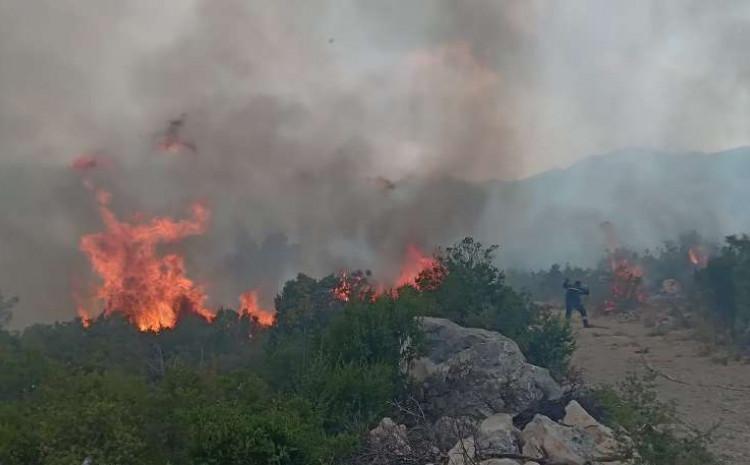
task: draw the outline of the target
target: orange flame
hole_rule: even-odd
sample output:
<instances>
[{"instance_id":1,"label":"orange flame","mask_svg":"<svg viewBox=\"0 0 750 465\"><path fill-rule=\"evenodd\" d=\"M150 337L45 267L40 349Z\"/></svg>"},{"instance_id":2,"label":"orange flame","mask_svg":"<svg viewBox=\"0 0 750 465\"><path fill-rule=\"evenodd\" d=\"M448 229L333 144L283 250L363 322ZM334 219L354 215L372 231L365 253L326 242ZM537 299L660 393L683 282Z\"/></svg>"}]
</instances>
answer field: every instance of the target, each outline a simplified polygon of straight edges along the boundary
<instances>
[{"instance_id":1,"label":"orange flame","mask_svg":"<svg viewBox=\"0 0 750 465\"><path fill-rule=\"evenodd\" d=\"M193 313L211 321L215 315L204 304L206 297L204 290L187 277L183 258L177 254L157 255L157 245L176 242L186 237L204 233L210 214L207 208L197 203L191 207L192 219L176 221L168 217L156 218L140 224L120 221L110 209L111 194L102 190L95 190L100 214L107 231L82 236L79 247L87 256L94 270L103 280L96 293L96 298L104 302L104 314L109 315L119 312L141 330L157 331L174 326L180 316L186 313ZM82 321L88 321L89 311L81 308Z\"/></svg>"},{"instance_id":2,"label":"orange flame","mask_svg":"<svg viewBox=\"0 0 750 465\"><path fill-rule=\"evenodd\" d=\"M163 140L159 142L158 147L161 151L175 154L183 152L188 151L196 152L197 150L194 144L180 140L177 136L165 136Z\"/></svg>"},{"instance_id":3,"label":"orange flame","mask_svg":"<svg viewBox=\"0 0 750 465\"><path fill-rule=\"evenodd\" d=\"M422 271L435 267L437 263L436 259L422 252L419 248L411 244L407 246L405 258L395 285L396 289L406 285L417 287L417 279Z\"/></svg>"},{"instance_id":4,"label":"orange flame","mask_svg":"<svg viewBox=\"0 0 750 465\"><path fill-rule=\"evenodd\" d=\"M605 236L609 258L609 264L612 272L610 290L610 295L603 303L604 312L610 312L645 302L649 298L643 285L644 270L637 264L632 262L619 248L620 243L613 223L608 220L599 225Z\"/></svg>"},{"instance_id":5,"label":"orange flame","mask_svg":"<svg viewBox=\"0 0 750 465\"><path fill-rule=\"evenodd\" d=\"M342 271L339 275L339 284L333 290L333 294L336 299L347 303L354 296L361 300L368 298L374 299L388 292L395 296L398 289L404 286L409 286L419 289L417 281L421 273L425 270L435 268L438 263L436 259L426 254L415 245L410 244L407 247L405 256L398 276L391 286L392 291L387 291L383 284L368 284L367 276L361 273L349 273Z\"/></svg>"},{"instance_id":6,"label":"orange flame","mask_svg":"<svg viewBox=\"0 0 750 465\"><path fill-rule=\"evenodd\" d=\"M265 326L272 326L275 320L275 311L260 308L259 299L257 290L250 290L241 294L239 299L240 303L239 312L242 315L246 315L253 319L257 320L260 325Z\"/></svg>"},{"instance_id":7,"label":"orange flame","mask_svg":"<svg viewBox=\"0 0 750 465\"><path fill-rule=\"evenodd\" d=\"M688 253L688 257L691 263L696 266L702 268L706 267L708 263L708 257L699 246L694 246L689 248Z\"/></svg>"},{"instance_id":8,"label":"orange flame","mask_svg":"<svg viewBox=\"0 0 750 465\"><path fill-rule=\"evenodd\" d=\"M85 172L95 168L99 166L100 160L95 155L83 154L75 158L71 164L71 168L77 171L81 172Z\"/></svg>"},{"instance_id":9,"label":"orange flame","mask_svg":"<svg viewBox=\"0 0 750 465\"><path fill-rule=\"evenodd\" d=\"M643 303L649 298L642 284L643 283L644 271L639 265L631 263L627 258L618 257L614 254L610 256L610 265L612 269L612 280L610 290L610 297L604 301L604 310L610 312L629 305Z\"/></svg>"},{"instance_id":10,"label":"orange flame","mask_svg":"<svg viewBox=\"0 0 750 465\"><path fill-rule=\"evenodd\" d=\"M343 302L348 302L354 297L361 301L369 299L374 300L385 292L383 287L379 285L375 287L368 282L367 275L361 272L349 273L342 270L339 274L339 283L332 291L334 298Z\"/></svg>"},{"instance_id":11,"label":"orange flame","mask_svg":"<svg viewBox=\"0 0 750 465\"><path fill-rule=\"evenodd\" d=\"M81 323L81 325L85 328L89 328L91 325L91 318L85 315L86 314L80 314L79 312Z\"/></svg>"}]
</instances>

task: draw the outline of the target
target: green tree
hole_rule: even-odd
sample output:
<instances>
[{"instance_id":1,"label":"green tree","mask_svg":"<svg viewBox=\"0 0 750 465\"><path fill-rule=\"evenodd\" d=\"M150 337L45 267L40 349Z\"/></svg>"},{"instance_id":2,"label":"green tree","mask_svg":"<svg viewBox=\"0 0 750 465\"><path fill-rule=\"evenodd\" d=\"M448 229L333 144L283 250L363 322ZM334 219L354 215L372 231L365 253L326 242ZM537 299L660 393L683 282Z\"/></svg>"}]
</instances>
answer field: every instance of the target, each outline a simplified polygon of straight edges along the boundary
<instances>
[{"instance_id":1,"label":"green tree","mask_svg":"<svg viewBox=\"0 0 750 465\"><path fill-rule=\"evenodd\" d=\"M711 259L706 268L697 274L696 279L705 303L708 317L726 331L736 343L745 346L750 344L750 236L730 236L726 238L726 244L721 250L720 255Z\"/></svg>"},{"instance_id":2,"label":"green tree","mask_svg":"<svg viewBox=\"0 0 750 465\"><path fill-rule=\"evenodd\" d=\"M530 301L529 296L518 292L505 283L505 274L493 263L497 246L486 247L471 238L466 238L454 245L438 252L436 265L422 273L418 279L418 284L426 300L422 307L426 314L448 318L462 325L483 328L499 332L517 341L531 363L550 368L554 374L560 376L566 373L568 364L575 347L573 337L568 325L557 318L544 312Z\"/></svg>"}]
</instances>

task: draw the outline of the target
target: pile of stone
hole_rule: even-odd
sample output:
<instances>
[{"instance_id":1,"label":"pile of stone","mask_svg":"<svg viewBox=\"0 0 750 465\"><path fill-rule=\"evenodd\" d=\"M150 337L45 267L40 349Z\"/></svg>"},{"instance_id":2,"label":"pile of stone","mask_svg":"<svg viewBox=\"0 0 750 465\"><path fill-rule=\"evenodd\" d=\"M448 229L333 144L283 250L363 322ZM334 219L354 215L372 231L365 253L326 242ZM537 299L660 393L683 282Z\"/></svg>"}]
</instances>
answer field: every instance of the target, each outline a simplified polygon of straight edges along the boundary
<instances>
[{"instance_id":1,"label":"pile of stone","mask_svg":"<svg viewBox=\"0 0 750 465\"><path fill-rule=\"evenodd\" d=\"M422 324L426 337L426 355L412 363L408 372L420 389L414 402L418 405L418 423L408 428L385 417L370 433L369 447L373 464L496 465L623 465L621 449L625 439L617 440L614 431L596 421L575 399L564 405L564 416L556 421L542 414L535 414L524 426L516 427L514 418L546 402L560 401L564 391L545 369L527 363L516 343L496 332L462 327L448 320L435 318L423 318Z\"/></svg>"}]
</instances>

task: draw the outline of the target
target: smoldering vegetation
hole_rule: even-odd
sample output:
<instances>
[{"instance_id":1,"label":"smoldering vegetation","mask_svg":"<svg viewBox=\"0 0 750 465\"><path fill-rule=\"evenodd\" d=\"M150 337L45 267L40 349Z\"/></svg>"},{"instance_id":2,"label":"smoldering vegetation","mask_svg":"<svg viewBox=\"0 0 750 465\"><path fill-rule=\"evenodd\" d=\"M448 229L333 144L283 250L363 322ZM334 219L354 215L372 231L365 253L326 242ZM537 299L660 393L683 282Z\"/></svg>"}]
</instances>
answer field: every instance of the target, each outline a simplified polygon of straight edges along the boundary
<instances>
[{"instance_id":1,"label":"smoldering vegetation","mask_svg":"<svg viewBox=\"0 0 750 465\"><path fill-rule=\"evenodd\" d=\"M571 164L583 156L626 146L647 146L680 152L699 150L710 152L747 143L748 71L742 48L747 39L748 6L741 2L650 2L616 5L585 1L573 6L530 2L357 2L315 1L277 3L197 0L190 2L0 2L0 241L0 284L6 293L22 297L14 318L17 325L72 316L74 291L87 289L94 278L77 246L81 235L102 229L94 201L71 164L81 153L107 161L86 172L93 183L113 193L113 207L120 216L184 215L189 203L202 200L213 212L210 231L181 243L191 277L206 284L214 306L232 303L244 288L260 287L270 302L280 283L299 270L320 275L342 268L370 268L383 277L394 275L407 243L428 249L470 234L503 246L499 258L514 266L544 266L554 261L594 261L604 246L598 224L608 219L616 224L624 240L639 248L690 229L714 237L742 230L748 219L740 208L747 174L742 151L715 156L668 156L628 152L520 181L516 179ZM180 133L196 150L164 151L160 145L170 120L186 114Z\"/></svg>"}]
</instances>

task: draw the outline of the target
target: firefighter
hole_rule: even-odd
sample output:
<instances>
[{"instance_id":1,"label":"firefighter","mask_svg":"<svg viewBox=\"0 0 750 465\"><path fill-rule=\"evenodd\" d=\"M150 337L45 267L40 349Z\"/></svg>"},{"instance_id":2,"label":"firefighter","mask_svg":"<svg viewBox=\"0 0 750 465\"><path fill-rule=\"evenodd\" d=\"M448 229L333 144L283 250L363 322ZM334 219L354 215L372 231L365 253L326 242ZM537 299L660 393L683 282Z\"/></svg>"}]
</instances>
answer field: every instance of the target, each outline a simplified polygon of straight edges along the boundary
<instances>
[{"instance_id":1,"label":"firefighter","mask_svg":"<svg viewBox=\"0 0 750 465\"><path fill-rule=\"evenodd\" d=\"M584 328L590 328L586 310L582 302L582 295L589 295L589 289L583 286L579 280L575 281L573 285L571 285L567 277L562 285L565 290L565 299L566 311L565 316L568 321L571 317L572 311L577 310L582 316Z\"/></svg>"}]
</instances>

